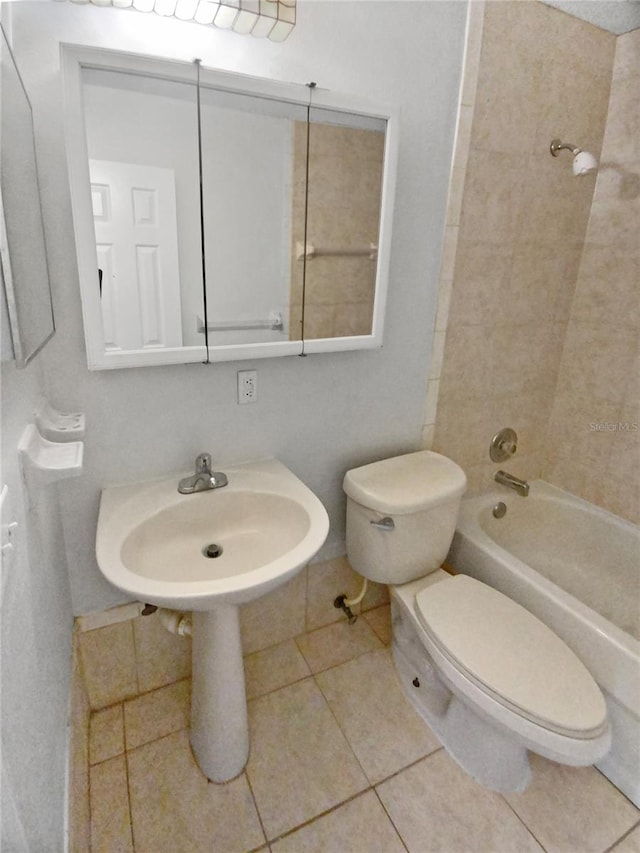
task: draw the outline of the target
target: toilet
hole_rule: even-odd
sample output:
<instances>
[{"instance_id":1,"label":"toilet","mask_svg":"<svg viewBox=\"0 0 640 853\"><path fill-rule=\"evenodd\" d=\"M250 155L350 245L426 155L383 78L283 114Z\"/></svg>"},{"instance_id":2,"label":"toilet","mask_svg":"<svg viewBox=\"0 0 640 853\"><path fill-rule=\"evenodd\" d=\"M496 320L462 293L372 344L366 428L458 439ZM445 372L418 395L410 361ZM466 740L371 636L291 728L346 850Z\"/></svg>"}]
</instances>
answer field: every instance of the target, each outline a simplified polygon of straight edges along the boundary
<instances>
[{"instance_id":1,"label":"toilet","mask_svg":"<svg viewBox=\"0 0 640 853\"><path fill-rule=\"evenodd\" d=\"M455 462L432 451L418 451L369 464L346 472L343 487L347 497L347 555L354 570L366 578L390 586L393 659L407 696L460 766L480 783L502 793L523 791L530 781L529 750L566 765L587 766L601 759L609 750L611 738L604 697L594 679L572 650L539 619L498 591L466 575L452 575L440 569L450 547L466 482L465 474Z\"/></svg>"}]
</instances>

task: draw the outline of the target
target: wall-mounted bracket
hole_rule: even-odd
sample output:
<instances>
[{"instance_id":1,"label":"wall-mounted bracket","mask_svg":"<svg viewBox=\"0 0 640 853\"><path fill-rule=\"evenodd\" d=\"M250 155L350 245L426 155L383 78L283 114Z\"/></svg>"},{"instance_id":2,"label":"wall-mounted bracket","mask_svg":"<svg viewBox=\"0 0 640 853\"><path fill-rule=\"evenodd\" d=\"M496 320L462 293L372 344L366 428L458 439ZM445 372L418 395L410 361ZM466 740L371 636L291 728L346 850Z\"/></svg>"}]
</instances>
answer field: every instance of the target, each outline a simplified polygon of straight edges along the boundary
<instances>
[{"instance_id":1,"label":"wall-mounted bracket","mask_svg":"<svg viewBox=\"0 0 640 853\"><path fill-rule=\"evenodd\" d=\"M83 453L83 442L78 441L68 442L52 442L42 437L34 424L29 424L23 432L18 445L20 459L28 491L32 488L37 488L58 480L78 476L82 473Z\"/></svg>"},{"instance_id":2,"label":"wall-mounted bracket","mask_svg":"<svg viewBox=\"0 0 640 853\"><path fill-rule=\"evenodd\" d=\"M82 440L85 434L85 415L81 413L64 413L53 408L44 397L35 412L36 424L41 437L53 442L68 442Z\"/></svg>"}]
</instances>

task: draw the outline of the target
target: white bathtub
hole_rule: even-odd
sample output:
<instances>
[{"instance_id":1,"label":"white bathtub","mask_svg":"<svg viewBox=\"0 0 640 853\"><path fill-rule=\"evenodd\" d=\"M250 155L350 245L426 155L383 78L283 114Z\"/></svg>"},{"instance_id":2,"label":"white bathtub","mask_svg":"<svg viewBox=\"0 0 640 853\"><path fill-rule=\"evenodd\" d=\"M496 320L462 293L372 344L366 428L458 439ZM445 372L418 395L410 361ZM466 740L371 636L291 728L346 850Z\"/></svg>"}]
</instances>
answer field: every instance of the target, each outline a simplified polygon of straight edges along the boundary
<instances>
[{"instance_id":1,"label":"white bathtub","mask_svg":"<svg viewBox=\"0 0 640 853\"><path fill-rule=\"evenodd\" d=\"M529 496L525 499L503 486L479 497L464 500L448 561L460 572L476 577L517 601L549 625L583 660L605 693L614 737L611 752L597 767L636 804L640 805L640 528L540 480L532 482ZM493 517L493 507L501 500L508 508L502 519Z\"/></svg>"}]
</instances>

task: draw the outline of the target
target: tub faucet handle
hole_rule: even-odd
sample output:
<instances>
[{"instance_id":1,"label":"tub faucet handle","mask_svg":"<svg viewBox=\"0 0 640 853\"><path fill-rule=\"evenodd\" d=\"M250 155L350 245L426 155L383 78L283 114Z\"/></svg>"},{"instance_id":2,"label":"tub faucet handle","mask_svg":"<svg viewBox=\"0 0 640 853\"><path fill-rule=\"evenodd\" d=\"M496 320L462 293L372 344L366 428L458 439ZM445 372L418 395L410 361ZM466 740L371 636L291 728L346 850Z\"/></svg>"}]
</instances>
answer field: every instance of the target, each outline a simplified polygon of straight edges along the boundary
<instances>
[{"instance_id":1,"label":"tub faucet handle","mask_svg":"<svg viewBox=\"0 0 640 853\"><path fill-rule=\"evenodd\" d=\"M512 428L503 428L492 437L490 445L490 457L493 462L502 462L513 456L517 450L517 434Z\"/></svg>"}]
</instances>

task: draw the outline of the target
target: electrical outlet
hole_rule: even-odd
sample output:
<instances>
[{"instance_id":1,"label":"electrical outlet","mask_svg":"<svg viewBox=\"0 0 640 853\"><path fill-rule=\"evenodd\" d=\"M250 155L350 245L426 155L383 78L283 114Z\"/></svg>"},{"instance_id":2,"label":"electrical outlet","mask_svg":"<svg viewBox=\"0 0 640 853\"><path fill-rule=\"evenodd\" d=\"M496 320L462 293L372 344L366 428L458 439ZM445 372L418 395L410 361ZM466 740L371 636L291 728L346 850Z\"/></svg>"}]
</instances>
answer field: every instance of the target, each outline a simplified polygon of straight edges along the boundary
<instances>
[{"instance_id":1,"label":"electrical outlet","mask_svg":"<svg viewBox=\"0 0 640 853\"><path fill-rule=\"evenodd\" d=\"M257 370L246 370L237 372L238 390L238 404L242 405L257 402L258 397L257 388Z\"/></svg>"}]
</instances>

